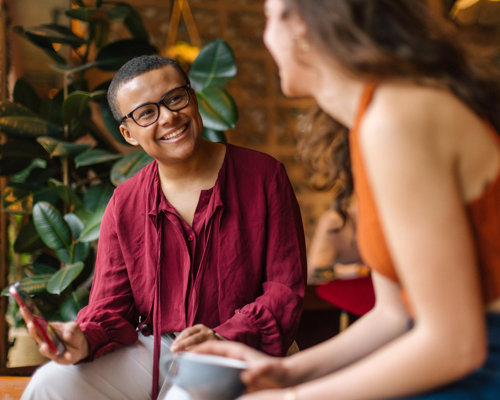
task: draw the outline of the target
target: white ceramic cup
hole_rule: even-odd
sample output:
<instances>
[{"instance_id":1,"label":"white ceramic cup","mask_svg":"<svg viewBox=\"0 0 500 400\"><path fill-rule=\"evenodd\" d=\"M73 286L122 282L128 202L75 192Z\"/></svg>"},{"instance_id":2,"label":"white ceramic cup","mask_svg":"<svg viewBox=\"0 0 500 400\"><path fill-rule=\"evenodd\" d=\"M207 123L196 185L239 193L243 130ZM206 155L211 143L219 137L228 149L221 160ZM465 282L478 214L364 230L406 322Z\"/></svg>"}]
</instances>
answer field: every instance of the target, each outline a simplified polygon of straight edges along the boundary
<instances>
[{"instance_id":1,"label":"white ceramic cup","mask_svg":"<svg viewBox=\"0 0 500 400\"><path fill-rule=\"evenodd\" d=\"M240 378L241 372L247 368L247 363L240 360L212 355L181 352L182 353L172 354L161 366L162 370L167 380L187 391L194 400L233 400L244 392L245 387Z\"/></svg>"}]
</instances>

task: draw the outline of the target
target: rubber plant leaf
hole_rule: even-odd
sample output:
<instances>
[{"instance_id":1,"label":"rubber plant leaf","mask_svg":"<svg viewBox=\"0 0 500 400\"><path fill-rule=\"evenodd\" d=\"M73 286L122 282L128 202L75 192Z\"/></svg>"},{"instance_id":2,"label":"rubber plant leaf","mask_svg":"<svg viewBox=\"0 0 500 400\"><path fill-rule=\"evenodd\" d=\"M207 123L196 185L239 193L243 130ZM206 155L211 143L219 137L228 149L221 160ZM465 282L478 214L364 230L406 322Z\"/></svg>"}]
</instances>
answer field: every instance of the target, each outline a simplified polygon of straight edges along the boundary
<instances>
[{"instance_id":1,"label":"rubber plant leaf","mask_svg":"<svg viewBox=\"0 0 500 400\"><path fill-rule=\"evenodd\" d=\"M46 246L54 250L61 249L70 249L72 242L72 237L70 228L57 209L49 203L45 202L37 202L33 208L33 219L37 232Z\"/></svg>"},{"instance_id":2,"label":"rubber plant leaf","mask_svg":"<svg viewBox=\"0 0 500 400\"><path fill-rule=\"evenodd\" d=\"M91 149L77 155L74 159L76 168L98 164L107 162L114 161L123 157L122 154L111 153L105 150L101 149Z\"/></svg>"},{"instance_id":3,"label":"rubber plant leaf","mask_svg":"<svg viewBox=\"0 0 500 400\"><path fill-rule=\"evenodd\" d=\"M23 78L19 78L16 82L14 87L13 94L13 98L15 102L19 103L36 113L40 110L41 100L37 93L31 85Z\"/></svg>"},{"instance_id":4,"label":"rubber plant leaf","mask_svg":"<svg viewBox=\"0 0 500 400\"><path fill-rule=\"evenodd\" d=\"M79 288L71 292L70 296L64 300L60 307L60 312L62 317L64 321L72 321L76 320L77 315L80 309L88 304L89 295L89 291L85 288Z\"/></svg>"},{"instance_id":5,"label":"rubber plant leaf","mask_svg":"<svg viewBox=\"0 0 500 400\"><path fill-rule=\"evenodd\" d=\"M48 181L48 185L53 188L61 200L72 210L74 210L83 207L83 204L81 200L71 187L51 177Z\"/></svg>"},{"instance_id":6,"label":"rubber plant leaf","mask_svg":"<svg viewBox=\"0 0 500 400\"><path fill-rule=\"evenodd\" d=\"M90 93L83 91L74 91L67 96L63 103L63 122L68 123L74 120L78 120L82 119L86 116L90 115L90 111L88 105L89 102L93 100L97 100L104 97L106 93L105 91L99 91Z\"/></svg>"},{"instance_id":7,"label":"rubber plant leaf","mask_svg":"<svg viewBox=\"0 0 500 400\"><path fill-rule=\"evenodd\" d=\"M44 150L38 143L30 141L10 138L4 143L0 145L0 176L11 176L23 172L30 174L30 168L34 159L39 159L42 157L46 156Z\"/></svg>"},{"instance_id":8,"label":"rubber plant leaf","mask_svg":"<svg viewBox=\"0 0 500 400\"><path fill-rule=\"evenodd\" d=\"M50 157L69 157L74 156L88 149L92 146L89 144L82 144L67 142L55 139L51 137L43 136L36 139L40 143L45 150L49 153Z\"/></svg>"},{"instance_id":9,"label":"rubber plant leaf","mask_svg":"<svg viewBox=\"0 0 500 400\"><path fill-rule=\"evenodd\" d=\"M212 129L204 128L203 134L203 138L209 141L216 142L226 142L227 140L224 132L222 131L217 131Z\"/></svg>"},{"instance_id":10,"label":"rubber plant leaf","mask_svg":"<svg viewBox=\"0 0 500 400\"><path fill-rule=\"evenodd\" d=\"M98 8L84 7L80 7L72 9L65 11L65 15L72 19L80 20L81 21L88 22L92 19L102 19L106 17L106 15L102 10Z\"/></svg>"},{"instance_id":11,"label":"rubber plant leaf","mask_svg":"<svg viewBox=\"0 0 500 400\"><path fill-rule=\"evenodd\" d=\"M234 100L225 89L214 87L206 87L201 91L196 93L198 100L200 113L202 117L204 126L207 128L219 131L230 129L234 127L238 118L238 111Z\"/></svg>"},{"instance_id":12,"label":"rubber plant leaf","mask_svg":"<svg viewBox=\"0 0 500 400\"><path fill-rule=\"evenodd\" d=\"M14 243L14 251L17 253L33 253L37 250L43 248L43 242L38 234L34 225L32 221L21 227L19 232Z\"/></svg>"},{"instance_id":13,"label":"rubber plant leaf","mask_svg":"<svg viewBox=\"0 0 500 400\"><path fill-rule=\"evenodd\" d=\"M47 283L47 292L54 294L59 295L75 280L82 271L84 267L84 263L80 261L73 264L68 265L56 272L50 279Z\"/></svg>"},{"instance_id":14,"label":"rubber plant leaf","mask_svg":"<svg viewBox=\"0 0 500 400\"><path fill-rule=\"evenodd\" d=\"M0 101L0 131L4 133L8 136L31 138L35 138L41 136L54 136L58 137L62 136L63 131L61 127L36 116L30 109L19 104L6 101Z\"/></svg>"},{"instance_id":15,"label":"rubber plant leaf","mask_svg":"<svg viewBox=\"0 0 500 400\"><path fill-rule=\"evenodd\" d=\"M205 88L210 86L223 87L236 75L237 69L233 52L227 43L220 39L218 39L209 43L203 47L197 57L194 61L190 69L189 76L192 86L196 91L200 91Z\"/></svg>"},{"instance_id":16,"label":"rubber plant leaf","mask_svg":"<svg viewBox=\"0 0 500 400\"><path fill-rule=\"evenodd\" d=\"M72 235L74 239L78 239L83 229L84 225L82 221L74 214L73 213L69 213L64 215L64 219L68 224L72 233Z\"/></svg>"},{"instance_id":17,"label":"rubber plant leaf","mask_svg":"<svg viewBox=\"0 0 500 400\"><path fill-rule=\"evenodd\" d=\"M85 194L83 199L84 207L88 210L93 212L107 205L113 193L114 187L109 183L103 183L99 184L90 186Z\"/></svg>"},{"instance_id":18,"label":"rubber plant leaf","mask_svg":"<svg viewBox=\"0 0 500 400\"><path fill-rule=\"evenodd\" d=\"M99 237L100 227L102 219L105 209L105 207L102 207L96 211L95 211L86 223L80 235L79 240L81 242L91 242L97 240Z\"/></svg>"},{"instance_id":19,"label":"rubber plant leaf","mask_svg":"<svg viewBox=\"0 0 500 400\"><path fill-rule=\"evenodd\" d=\"M150 44L147 40L137 39L123 39L110 44L101 48L96 57L94 65L105 71L116 71L127 61L137 56L151 54L156 54L158 51L156 47Z\"/></svg>"},{"instance_id":20,"label":"rubber plant leaf","mask_svg":"<svg viewBox=\"0 0 500 400\"><path fill-rule=\"evenodd\" d=\"M142 151L137 151L129 154L125 156L119 161L113 165L110 178L112 183L116 186L125 181L151 162L153 161L153 158L146 153Z\"/></svg>"}]
</instances>

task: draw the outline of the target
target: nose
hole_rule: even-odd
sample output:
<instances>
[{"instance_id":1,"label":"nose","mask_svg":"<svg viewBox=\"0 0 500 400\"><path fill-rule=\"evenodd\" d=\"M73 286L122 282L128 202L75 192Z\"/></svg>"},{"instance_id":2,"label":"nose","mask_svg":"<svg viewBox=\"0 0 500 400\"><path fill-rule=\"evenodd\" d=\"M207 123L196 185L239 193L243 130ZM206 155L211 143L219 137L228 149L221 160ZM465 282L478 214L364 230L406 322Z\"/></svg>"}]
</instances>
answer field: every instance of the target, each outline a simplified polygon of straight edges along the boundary
<instances>
[{"instance_id":1,"label":"nose","mask_svg":"<svg viewBox=\"0 0 500 400\"><path fill-rule=\"evenodd\" d=\"M159 113L158 122L161 124L170 123L171 121L176 119L178 115L178 112L169 110L163 103L160 103L159 109Z\"/></svg>"}]
</instances>

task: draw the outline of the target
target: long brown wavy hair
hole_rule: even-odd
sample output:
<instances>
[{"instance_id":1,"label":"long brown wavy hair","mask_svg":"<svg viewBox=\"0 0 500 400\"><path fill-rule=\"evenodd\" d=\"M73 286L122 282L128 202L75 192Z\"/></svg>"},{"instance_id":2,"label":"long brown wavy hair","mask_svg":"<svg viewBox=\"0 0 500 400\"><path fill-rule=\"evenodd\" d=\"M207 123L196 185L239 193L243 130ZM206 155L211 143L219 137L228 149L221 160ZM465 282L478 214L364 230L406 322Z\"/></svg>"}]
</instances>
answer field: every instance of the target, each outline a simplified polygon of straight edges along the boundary
<instances>
[{"instance_id":1,"label":"long brown wavy hair","mask_svg":"<svg viewBox=\"0 0 500 400\"><path fill-rule=\"evenodd\" d=\"M283 0L285 7L282 17L285 18L292 13L299 15L308 27L308 39L348 71L367 81L382 81L388 79L405 79L423 85L447 88L451 91L481 117L488 121L500 132L500 66L494 62L492 53L484 51L466 39L453 23L430 11L425 0ZM336 196L334 206L345 218L347 206L353 190L347 129L319 110L313 113L307 132L300 136L298 149L302 157L313 169L315 180L315 186L326 189L335 188Z\"/></svg>"}]
</instances>

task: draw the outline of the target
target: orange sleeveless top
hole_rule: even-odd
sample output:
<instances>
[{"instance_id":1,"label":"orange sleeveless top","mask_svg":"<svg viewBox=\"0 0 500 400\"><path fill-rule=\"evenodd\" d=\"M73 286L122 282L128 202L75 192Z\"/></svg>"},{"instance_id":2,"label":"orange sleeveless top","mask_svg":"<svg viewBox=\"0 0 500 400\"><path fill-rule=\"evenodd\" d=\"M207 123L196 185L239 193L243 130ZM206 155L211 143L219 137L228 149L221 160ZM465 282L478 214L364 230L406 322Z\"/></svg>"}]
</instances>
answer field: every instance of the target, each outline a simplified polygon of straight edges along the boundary
<instances>
[{"instance_id":1,"label":"orange sleeveless top","mask_svg":"<svg viewBox=\"0 0 500 400\"><path fill-rule=\"evenodd\" d=\"M359 140L359 128L365 112L369 106L375 90L375 85L367 85L360 102L355 122L349 134L351 159L356 199L358 206L358 244L360 253L365 263L377 272L398 283L399 281L395 267L387 246L362 158ZM485 304L500 297L500 170L496 177L483 192L480 197L467 204L467 211L476 246ZM500 138L492 128L491 131L499 146L500 153ZM401 296L406 299L404 291Z\"/></svg>"}]
</instances>

